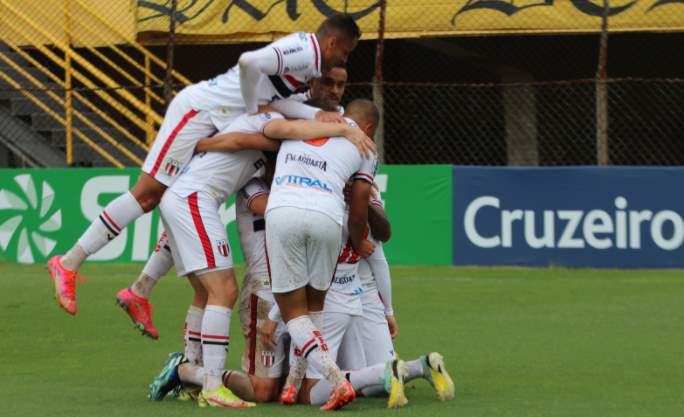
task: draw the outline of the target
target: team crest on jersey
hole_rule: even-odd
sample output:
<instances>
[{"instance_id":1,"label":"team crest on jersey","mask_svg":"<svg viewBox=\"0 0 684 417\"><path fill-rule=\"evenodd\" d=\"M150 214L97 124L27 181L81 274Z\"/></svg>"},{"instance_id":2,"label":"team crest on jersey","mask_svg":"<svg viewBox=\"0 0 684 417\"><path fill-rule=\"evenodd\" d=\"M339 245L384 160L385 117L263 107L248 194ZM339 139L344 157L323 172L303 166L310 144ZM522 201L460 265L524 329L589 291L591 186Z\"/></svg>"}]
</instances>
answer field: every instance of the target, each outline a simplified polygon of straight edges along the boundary
<instances>
[{"instance_id":1,"label":"team crest on jersey","mask_svg":"<svg viewBox=\"0 0 684 417\"><path fill-rule=\"evenodd\" d=\"M219 254L225 257L229 256L229 246L227 240L219 240L217 243L217 249Z\"/></svg>"},{"instance_id":2,"label":"team crest on jersey","mask_svg":"<svg viewBox=\"0 0 684 417\"><path fill-rule=\"evenodd\" d=\"M181 168L181 163L175 159L169 158L165 161L164 167L164 171L167 175L172 176L173 176L179 173Z\"/></svg>"},{"instance_id":3,"label":"team crest on jersey","mask_svg":"<svg viewBox=\"0 0 684 417\"><path fill-rule=\"evenodd\" d=\"M262 351L261 356L261 362L264 367L269 368L274 365L275 357L275 353L271 351Z\"/></svg>"}]
</instances>

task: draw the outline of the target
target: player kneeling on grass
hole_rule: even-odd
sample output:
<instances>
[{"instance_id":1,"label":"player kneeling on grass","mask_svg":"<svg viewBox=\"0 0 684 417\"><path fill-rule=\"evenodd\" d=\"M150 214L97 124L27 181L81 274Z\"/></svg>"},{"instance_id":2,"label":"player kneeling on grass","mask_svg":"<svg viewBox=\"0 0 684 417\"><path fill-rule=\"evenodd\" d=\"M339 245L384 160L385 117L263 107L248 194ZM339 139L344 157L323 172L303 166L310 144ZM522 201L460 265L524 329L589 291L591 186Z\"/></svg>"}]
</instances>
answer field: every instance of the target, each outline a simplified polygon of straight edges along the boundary
<instances>
[{"instance_id":1,"label":"player kneeling on grass","mask_svg":"<svg viewBox=\"0 0 684 417\"><path fill-rule=\"evenodd\" d=\"M278 113L264 113L260 115L239 117L228 129L227 133L207 140L200 147L200 151L217 149L237 152L203 152L193 157L188 166L161 200L160 208L174 262L179 276L187 276L195 290L193 306L203 311L199 336L201 343L201 367L197 357L179 366L183 360L172 357L151 387L150 398L161 399L178 384L177 377L180 372L180 379L203 387L198 400L200 404L221 407L245 407L254 405L239 399L223 385L222 379L229 342L228 331L232 309L237 297L237 287L227 235L218 212L219 205L254 176L261 176L264 163L263 153L242 149L256 148L275 150L279 144L267 138L261 132L274 138L299 138L306 139L328 134L341 134L357 142L360 152L365 152L370 141L363 132L343 124L331 124L307 121L284 121Z\"/></svg>"}]
</instances>

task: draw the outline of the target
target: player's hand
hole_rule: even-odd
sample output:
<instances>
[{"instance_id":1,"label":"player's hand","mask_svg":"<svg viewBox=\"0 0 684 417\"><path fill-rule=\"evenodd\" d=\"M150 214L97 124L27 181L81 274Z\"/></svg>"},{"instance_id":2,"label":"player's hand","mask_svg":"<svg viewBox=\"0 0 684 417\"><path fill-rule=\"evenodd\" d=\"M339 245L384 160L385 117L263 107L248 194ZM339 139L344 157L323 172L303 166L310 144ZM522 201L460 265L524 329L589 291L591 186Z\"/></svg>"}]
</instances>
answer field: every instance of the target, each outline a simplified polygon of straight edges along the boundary
<instances>
[{"instance_id":1,"label":"player's hand","mask_svg":"<svg viewBox=\"0 0 684 417\"><path fill-rule=\"evenodd\" d=\"M321 110L315 114L315 120L318 121L328 123L344 123L344 117L337 112L328 112Z\"/></svg>"},{"instance_id":2,"label":"player's hand","mask_svg":"<svg viewBox=\"0 0 684 417\"><path fill-rule=\"evenodd\" d=\"M395 338L398 334L398 327L396 319L394 315L387 315L386 317L388 324L390 334L392 338Z\"/></svg>"},{"instance_id":3,"label":"player's hand","mask_svg":"<svg viewBox=\"0 0 684 417\"><path fill-rule=\"evenodd\" d=\"M346 132L344 136L357 147L358 150L362 157L366 159L370 159L377 154L377 148L373 140L366 135L362 130L357 127L349 127Z\"/></svg>"},{"instance_id":4,"label":"player's hand","mask_svg":"<svg viewBox=\"0 0 684 417\"><path fill-rule=\"evenodd\" d=\"M258 108L258 113L277 112L274 108L268 105L260 105Z\"/></svg>"},{"instance_id":5,"label":"player's hand","mask_svg":"<svg viewBox=\"0 0 684 417\"><path fill-rule=\"evenodd\" d=\"M367 258L372 255L376 247L374 243L367 239L364 239L361 243L359 248L354 248L360 257Z\"/></svg>"},{"instance_id":6,"label":"player's hand","mask_svg":"<svg viewBox=\"0 0 684 417\"><path fill-rule=\"evenodd\" d=\"M272 351L275 350L276 346L275 333L278 323L269 319L265 319L262 324L258 331L260 339L265 348Z\"/></svg>"}]
</instances>

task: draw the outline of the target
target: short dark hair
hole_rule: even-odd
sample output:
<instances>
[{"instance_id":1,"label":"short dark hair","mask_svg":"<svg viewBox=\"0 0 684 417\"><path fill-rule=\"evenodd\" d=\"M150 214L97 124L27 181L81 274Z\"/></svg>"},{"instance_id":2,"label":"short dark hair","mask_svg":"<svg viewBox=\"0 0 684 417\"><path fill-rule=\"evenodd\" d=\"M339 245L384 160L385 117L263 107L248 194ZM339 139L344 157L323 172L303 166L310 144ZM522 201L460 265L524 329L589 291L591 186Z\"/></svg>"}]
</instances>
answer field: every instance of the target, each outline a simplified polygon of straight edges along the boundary
<instances>
[{"instance_id":1,"label":"short dark hair","mask_svg":"<svg viewBox=\"0 0 684 417\"><path fill-rule=\"evenodd\" d=\"M353 119L358 123L367 122L372 124L373 126L377 126L379 122L379 111L376 105L371 101L367 99L355 99L346 106L345 112L345 116L348 116Z\"/></svg>"},{"instance_id":2,"label":"short dark hair","mask_svg":"<svg viewBox=\"0 0 684 417\"><path fill-rule=\"evenodd\" d=\"M324 20L319 27L317 32L320 37L330 36L335 32L339 33L349 40L355 40L361 38L361 30L351 15L338 13L331 16Z\"/></svg>"}]
</instances>

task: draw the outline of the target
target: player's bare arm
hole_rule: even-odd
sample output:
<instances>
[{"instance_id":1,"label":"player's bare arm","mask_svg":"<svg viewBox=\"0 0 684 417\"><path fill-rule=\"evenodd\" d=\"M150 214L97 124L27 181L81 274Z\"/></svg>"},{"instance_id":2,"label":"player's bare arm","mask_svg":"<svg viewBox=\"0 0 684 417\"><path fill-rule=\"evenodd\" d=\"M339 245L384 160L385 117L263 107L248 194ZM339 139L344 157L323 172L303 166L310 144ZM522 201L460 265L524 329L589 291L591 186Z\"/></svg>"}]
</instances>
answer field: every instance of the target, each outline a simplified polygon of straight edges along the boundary
<instances>
[{"instance_id":1,"label":"player's bare arm","mask_svg":"<svg viewBox=\"0 0 684 417\"><path fill-rule=\"evenodd\" d=\"M375 144L361 129L344 124L336 124L305 120L274 120L265 127L264 132L268 137L275 139L294 139L307 140L321 137L342 136L346 138L355 145L363 157L369 158L376 154L377 150Z\"/></svg>"},{"instance_id":2,"label":"player's bare arm","mask_svg":"<svg viewBox=\"0 0 684 417\"><path fill-rule=\"evenodd\" d=\"M344 123L343 116L337 112L333 111L326 111L321 109L301 102L294 99L288 99L284 100L276 100L269 105L288 118L293 119L315 120L320 122L333 123Z\"/></svg>"},{"instance_id":3,"label":"player's bare arm","mask_svg":"<svg viewBox=\"0 0 684 417\"><path fill-rule=\"evenodd\" d=\"M250 200L249 204L249 208L251 212L255 215L260 216L264 216L266 209L268 201L268 194L261 194Z\"/></svg>"},{"instance_id":4,"label":"player's bare arm","mask_svg":"<svg viewBox=\"0 0 684 417\"><path fill-rule=\"evenodd\" d=\"M361 256L366 258L372 254L375 249L375 244L370 241L364 236L365 229L368 222L368 203L372 185L368 182L364 180L355 180L352 185L350 193L349 214L348 224L349 232L349 236L353 249Z\"/></svg>"},{"instance_id":5,"label":"player's bare arm","mask_svg":"<svg viewBox=\"0 0 684 417\"><path fill-rule=\"evenodd\" d=\"M383 208L376 204L369 204L368 211L368 223L372 234L374 238L384 243L390 239L391 231L390 223Z\"/></svg>"},{"instance_id":6,"label":"player's bare arm","mask_svg":"<svg viewBox=\"0 0 684 417\"><path fill-rule=\"evenodd\" d=\"M195 153L207 152L236 152L249 149L276 152L280 146L279 142L271 139L260 133L231 132L227 133L221 134L208 138L204 138L199 140L196 146Z\"/></svg>"}]
</instances>

